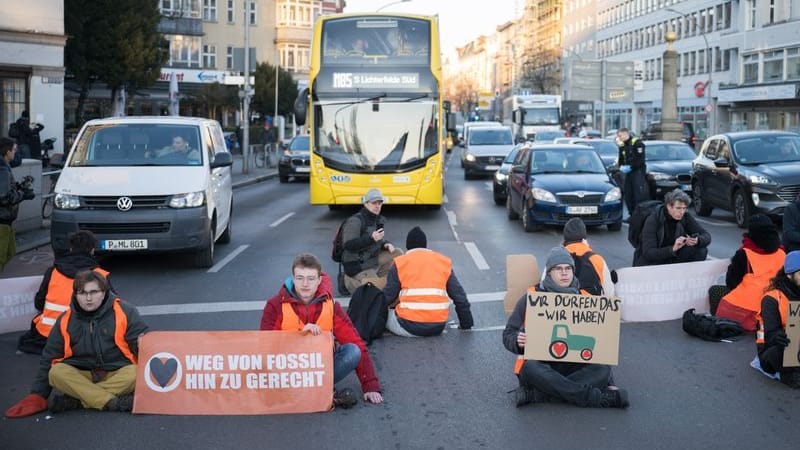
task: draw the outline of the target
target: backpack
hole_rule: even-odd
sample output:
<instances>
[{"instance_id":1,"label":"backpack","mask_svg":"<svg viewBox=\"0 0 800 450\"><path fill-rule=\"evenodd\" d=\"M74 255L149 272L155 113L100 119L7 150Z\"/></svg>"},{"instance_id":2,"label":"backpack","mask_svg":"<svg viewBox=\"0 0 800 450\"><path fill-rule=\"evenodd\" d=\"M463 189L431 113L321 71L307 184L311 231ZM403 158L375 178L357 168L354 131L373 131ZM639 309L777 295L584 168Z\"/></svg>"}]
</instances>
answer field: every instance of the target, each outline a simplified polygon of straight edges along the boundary
<instances>
[{"instance_id":1,"label":"backpack","mask_svg":"<svg viewBox=\"0 0 800 450\"><path fill-rule=\"evenodd\" d=\"M331 256L334 262L341 263L342 261L342 256L344 249L343 237L342 237L344 225L349 219L349 217L343 221L338 228L333 241L332 245L332 249ZM363 234L365 227L364 221L361 218L360 214L356 214L356 216L361 223L361 234Z\"/></svg>"},{"instance_id":2,"label":"backpack","mask_svg":"<svg viewBox=\"0 0 800 450\"><path fill-rule=\"evenodd\" d=\"M602 282L589 258L596 254L590 251L580 256L574 253L571 253L575 267L575 275L579 282L580 288L585 290L593 295L601 295L603 292Z\"/></svg>"},{"instance_id":3,"label":"backpack","mask_svg":"<svg viewBox=\"0 0 800 450\"><path fill-rule=\"evenodd\" d=\"M388 304L382 290L368 282L362 285L356 289L351 298L347 309L347 313L351 321L361 337L367 345L371 344L372 340L380 338L384 332L388 315Z\"/></svg>"},{"instance_id":4,"label":"backpack","mask_svg":"<svg viewBox=\"0 0 800 450\"><path fill-rule=\"evenodd\" d=\"M639 249L641 245L641 234L643 230L644 224L647 218L661 207L663 206L663 202L656 200L649 200L639 203L636 207L634 211L630 214L629 221L628 240L635 249Z\"/></svg>"},{"instance_id":5,"label":"backpack","mask_svg":"<svg viewBox=\"0 0 800 450\"><path fill-rule=\"evenodd\" d=\"M740 324L736 321L715 316L708 313L699 314L695 312L694 307L684 312L682 320L682 327L685 332L693 336L698 337L704 340L717 342L737 336L743 333L744 331Z\"/></svg>"},{"instance_id":6,"label":"backpack","mask_svg":"<svg viewBox=\"0 0 800 450\"><path fill-rule=\"evenodd\" d=\"M17 122L13 122L9 124L8 136L12 138L19 138L20 136L20 130Z\"/></svg>"}]
</instances>

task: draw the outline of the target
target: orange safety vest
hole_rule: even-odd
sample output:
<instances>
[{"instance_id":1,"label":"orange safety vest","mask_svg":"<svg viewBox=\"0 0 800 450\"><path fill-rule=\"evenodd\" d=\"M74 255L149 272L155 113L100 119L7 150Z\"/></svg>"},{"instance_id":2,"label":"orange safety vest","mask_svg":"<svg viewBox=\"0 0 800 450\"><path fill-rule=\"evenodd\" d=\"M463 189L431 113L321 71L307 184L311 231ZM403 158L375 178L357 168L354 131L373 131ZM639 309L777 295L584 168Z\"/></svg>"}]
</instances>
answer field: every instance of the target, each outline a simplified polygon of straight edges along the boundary
<instances>
[{"instance_id":1,"label":"orange safety vest","mask_svg":"<svg viewBox=\"0 0 800 450\"><path fill-rule=\"evenodd\" d=\"M70 308L71 297L73 292L73 279L66 276L54 268L51 273L51 277L47 289L43 311L32 320L36 328L41 336L48 337L54 324L59 316ZM107 277L109 272L97 267L93 271Z\"/></svg>"},{"instance_id":2,"label":"orange safety vest","mask_svg":"<svg viewBox=\"0 0 800 450\"><path fill-rule=\"evenodd\" d=\"M602 257L596 253L591 255L589 259L597 275L598 279L602 285L604 281L604 262ZM565 247L569 253L573 253L579 257L592 250L588 245L582 242L577 242L566 245Z\"/></svg>"},{"instance_id":3,"label":"orange safety vest","mask_svg":"<svg viewBox=\"0 0 800 450\"><path fill-rule=\"evenodd\" d=\"M760 311L761 307L761 300L764 294L764 290L769 286L770 281L784 264L785 257L785 253L781 248L770 254L760 254L752 250L744 248L748 263L751 272L746 273L737 287L723 297L723 299L732 305L742 309L754 312Z\"/></svg>"},{"instance_id":4,"label":"orange safety vest","mask_svg":"<svg viewBox=\"0 0 800 450\"><path fill-rule=\"evenodd\" d=\"M789 301L783 292L777 289L774 289L764 293L764 296L769 296L777 300L781 319L781 326L785 329L786 325L786 321L788 314ZM765 342L765 334L764 323L761 314L760 307L757 316L756 345L763 345Z\"/></svg>"},{"instance_id":5,"label":"orange safety vest","mask_svg":"<svg viewBox=\"0 0 800 450\"><path fill-rule=\"evenodd\" d=\"M451 260L443 255L427 249L420 248L410 251L404 255L395 258L394 262L396 266L401 287L398 297L399 302L396 306L395 310L397 317L411 322L422 323L443 323L448 321L450 301L446 289L447 282L452 272Z\"/></svg>"},{"instance_id":6,"label":"orange safety vest","mask_svg":"<svg viewBox=\"0 0 800 450\"><path fill-rule=\"evenodd\" d=\"M301 332L306 324L302 322L297 314L292 307L291 302L284 302L282 305L282 320L280 329L290 331L295 330ZM334 307L332 298L328 297L323 303L321 312L315 324L323 330L329 332L333 330L334 316Z\"/></svg>"},{"instance_id":7,"label":"orange safety vest","mask_svg":"<svg viewBox=\"0 0 800 450\"><path fill-rule=\"evenodd\" d=\"M115 298L112 305L115 317L115 322L114 341L116 345L122 353L132 364L136 364L137 360L124 337L128 326L127 316L121 307L119 298ZM60 328L64 342L64 346L63 357L52 359L52 365L62 362L72 356L71 338L68 331L68 324L71 317L72 310L68 309L64 314L60 323Z\"/></svg>"}]
</instances>

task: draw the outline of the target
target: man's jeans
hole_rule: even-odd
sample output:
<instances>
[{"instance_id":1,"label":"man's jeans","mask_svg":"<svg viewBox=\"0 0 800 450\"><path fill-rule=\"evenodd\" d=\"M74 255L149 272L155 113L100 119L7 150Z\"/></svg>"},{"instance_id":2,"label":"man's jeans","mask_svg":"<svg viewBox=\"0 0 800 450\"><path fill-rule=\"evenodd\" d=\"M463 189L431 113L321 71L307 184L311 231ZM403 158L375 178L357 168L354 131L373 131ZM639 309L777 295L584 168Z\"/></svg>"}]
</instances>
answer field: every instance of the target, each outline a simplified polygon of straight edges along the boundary
<instances>
[{"instance_id":1,"label":"man's jeans","mask_svg":"<svg viewBox=\"0 0 800 450\"><path fill-rule=\"evenodd\" d=\"M359 363L361 355L361 351L357 345L350 343L339 346L340 347L334 351L334 384L337 383L343 379L351 372L355 370Z\"/></svg>"},{"instance_id":2,"label":"man's jeans","mask_svg":"<svg viewBox=\"0 0 800 450\"><path fill-rule=\"evenodd\" d=\"M611 372L610 366L597 364L563 363L542 362L533 360L526 360L519 375L520 384L529 388L534 388L548 395L578 406L587 407L599 407L602 396L602 391L609 383Z\"/></svg>"}]
</instances>

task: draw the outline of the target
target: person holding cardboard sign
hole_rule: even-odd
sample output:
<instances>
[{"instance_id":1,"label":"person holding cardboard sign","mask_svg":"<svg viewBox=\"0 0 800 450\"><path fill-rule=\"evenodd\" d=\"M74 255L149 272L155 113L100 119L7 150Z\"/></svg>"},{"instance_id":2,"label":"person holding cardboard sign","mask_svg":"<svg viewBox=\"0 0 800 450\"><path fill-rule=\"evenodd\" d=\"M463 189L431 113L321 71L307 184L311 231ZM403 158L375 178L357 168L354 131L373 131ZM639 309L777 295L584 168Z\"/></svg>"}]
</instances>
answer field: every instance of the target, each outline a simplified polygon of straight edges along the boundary
<instances>
[{"instance_id":1,"label":"person holding cardboard sign","mask_svg":"<svg viewBox=\"0 0 800 450\"><path fill-rule=\"evenodd\" d=\"M758 316L758 326L756 336L756 342L758 354L758 360L763 371L769 374L779 373L781 382L793 388L800 388L800 367L784 367L785 353L792 342L787 335L787 326L791 321L791 317L800 314L800 251L793 251L786 256L783 268L779 271L771 281L761 301L761 310ZM795 364L799 363L800 355L795 353ZM796 344L793 349L797 350Z\"/></svg>"},{"instance_id":2,"label":"person holding cardboard sign","mask_svg":"<svg viewBox=\"0 0 800 450\"><path fill-rule=\"evenodd\" d=\"M359 379L366 402L378 404L382 402L381 388L371 359L363 341L347 315L333 298L333 285L328 275L322 272L322 267L318 258L312 254L304 253L295 257L292 266L292 276L286 279L278 294L268 300L264 308L260 326L261 330L295 330L314 335L318 335L323 332L332 332L335 339L340 345L334 350L334 383L339 382L355 369ZM340 391L334 391L334 406L345 408L353 407L357 401L351 390L344 389Z\"/></svg>"},{"instance_id":3,"label":"person holding cardboard sign","mask_svg":"<svg viewBox=\"0 0 800 450\"><path fill-rule=\"evenodd\" d=\"M520 355L514 368L521 385L515 390L517 407L533 402L541 402L551 400L561 400L582 407L603 407L624 408L629 405L626 391L610 385L611 377L611 369L609 365L524 360ZM568 294L576 294L581 293L578 280L574 275L574 259L564 247L554 247L549 253L546 262L545 278L530 290L541 292L554 292ZM503 333L503 342L506 349L515 354L522 355L527 341L527 335L524 327L527 304L527 293L518 300Z\"/></svg>"}]
</instances>

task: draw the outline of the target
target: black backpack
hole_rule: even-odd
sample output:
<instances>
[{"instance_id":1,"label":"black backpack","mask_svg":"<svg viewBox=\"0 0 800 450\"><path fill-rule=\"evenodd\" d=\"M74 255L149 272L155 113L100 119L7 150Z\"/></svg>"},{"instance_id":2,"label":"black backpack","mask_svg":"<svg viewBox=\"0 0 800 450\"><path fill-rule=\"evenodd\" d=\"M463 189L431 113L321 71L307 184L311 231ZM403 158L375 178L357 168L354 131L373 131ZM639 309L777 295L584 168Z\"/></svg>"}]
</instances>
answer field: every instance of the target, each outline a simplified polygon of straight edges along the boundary
<instances>
[{"instance_id":1,"label":"black backpack","mask_svg":"<svg viewBox=\"0 0 800 450\"><path fill-rule=\"evenodd\" d=\"M743 333L744 331L740 324L736 321L715 316L708 313L699 314L695 312L694 307L684 312L682 320L682 327L685 332L693 336L698 337L704 340L717 342L737 336Z\"/></svg>"},{"instance_id":2,"label":"black backpack","mask_svg":"<svg viewBox=\"0 0 800 450\"><path fill-rule=\"evenodd\" d=\"M595 254L590 251L580 256L574 253L571 253L575 266L575 275L579 281L580 288L585 290L593 295L601 295L603 292L602 282L589 258Z\"/></svg>"},{"instance_id":3,"label":"black backpack","mask_svg":"<svg viewBox=\"0 0 800 450\"><path fill-rule=\"evenodd\" d=\"M371 344L372 340L380 338L384 332L388 315L388 303L381 289L368 282L362 285L356 289L351 298L347 309L347 313L351 321L361 337L367 345Z\"/></svg>"},{"instance_id":4,"label":"black backpack","mask_svg":"<svg viewBox=\"0 0 800 450\"><path fill-rule=\"evenodd\" d=\"M344 246L342 234L343 234L343 229L345 224L349 218L343 221L338 228L333 241L332 245L332 249L331 256L334 262L342 263L342 255L344 250ZM359 213L354 216L356 216L361 223L361 234L363 234L365 227L365 225Z\"/></svg>"},{"instance_id":5,"label":"black backpack","mask_svg":"<svg viewBox=\"0 0 800 450\"><path fill-rule=\"evenodd\" d=\"M628 240L632 246L636 249L640 248L641 244L641 235L646 219L664 205L663 202L656 200L648 200L638 204L629 218Z\"/></svg>"},{"instance_id":6,"label":"black backpack","mask_svg":"<svg viewBox=\"0 0 800 450\"><path fill-rule=\"evenodd\" d=\"M19 138L20 136L20 130L17 122L11 122L9 126L8 135L8 137L15 138Z\"/></svg>"}]
</instances>

